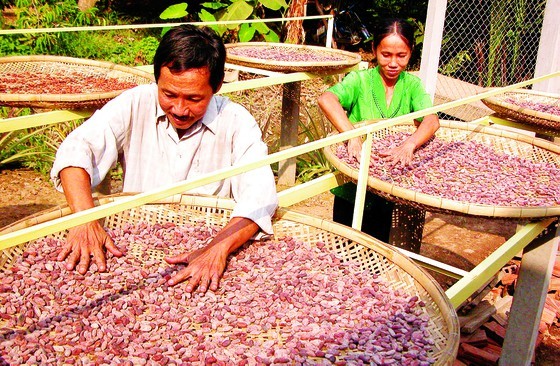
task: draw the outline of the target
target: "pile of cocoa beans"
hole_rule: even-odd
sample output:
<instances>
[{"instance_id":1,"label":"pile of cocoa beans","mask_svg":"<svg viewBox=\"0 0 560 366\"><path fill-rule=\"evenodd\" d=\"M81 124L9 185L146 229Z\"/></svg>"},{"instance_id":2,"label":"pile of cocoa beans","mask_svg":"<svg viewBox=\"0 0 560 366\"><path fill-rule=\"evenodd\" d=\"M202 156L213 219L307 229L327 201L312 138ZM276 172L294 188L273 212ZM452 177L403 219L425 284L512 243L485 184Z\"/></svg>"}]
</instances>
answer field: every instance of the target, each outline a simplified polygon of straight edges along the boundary
<instances>
[{"instance_id":1,"label":"pile of cocoa beans","mask_svg":"<svg viewBox=\"0 0 560 366\"><path fill-rule=\"evenodd\" d=\"M62 72L39 72L41 71L13 73L15 72L4 73L0 75L0 93L11 94L78 94L101 93L128 89L136 86L139 84L129 81L108 77L102 74L97 75L89 74L83 74L66 70Z\"/></svg>"},{"instance_id":2,"label":"pile of cocoa beans","mask_svg":"<svg viewBox=\"0 0 560 366\"><path fill-rule=\"evenodd\" d=\"M530 109L539 112L547 113L556 115L560 116L560 99L558 99L556 105L543 103L532 101L526 100L522 100L515 98L505 98L505 102L513 104L523 108Z\"/></svg>"},{"instance_id":3,"label":"pile of cocoa beans","mask_svg":"<svg viewBox=\"0 0 560 366\"><path fill-rule=\"evenodd\" d=\"M202 223L194 225L177 225L169 223L128 225L108 231L125 255L119 258L108 256L108 270L103 273L89 271L84 275L66 270L63 263L55 260L62 243L58 239L46 238L30 243L8 271L0 276L0 353L7 364L152 365L190 365L194 364L237 365L299 364L304 365L429 365L434 363L434 338L430 330L431 321L424 301L360 267L359 263L343 260L323 243L305 243L289 237L247 244L231 256L217 292L186 294L183 283L169 288L165 281L182 266L168 266L161 258L202 247L217 230Z\"/></svg>"},{"instance_id":4,"label":"pile of cocoa beans","mask_svg":"<svg viewBox=\"0 0 560 366\"><path fill-rule=\"evenodd\" d=\"M258 59L271 61L294 62L308 62L312 63L321 62L330 62L345 61L344 57L325 51L315 49L297 48L271 46L261 47L255 46L253 47L248 46L244 47L236 47L228 49L228 55Z\"/></svg>"},{"instance_id":5,"label":"pile of cocoa beans","mask_svg":"<svg viewBox=\"0 0 560 366\"><path fill-rule=\"evenodd\" d=\"M458 141L448 141L435 137L416 150L411 165L389 164L379 153L401 144L411 134L407 132L397 132L380 139L374 139L368 175L404 188L434 196L462 202L495 206L518 207L543 207L560 205L560 167L548 162L536 162L516 155L496 152L490 145L472 140ZM336 155L339 159L355 169L359 169L359 162L354 159L349 159L346 144L339 144L336 150Z\"/></svg>"}]
</instances>

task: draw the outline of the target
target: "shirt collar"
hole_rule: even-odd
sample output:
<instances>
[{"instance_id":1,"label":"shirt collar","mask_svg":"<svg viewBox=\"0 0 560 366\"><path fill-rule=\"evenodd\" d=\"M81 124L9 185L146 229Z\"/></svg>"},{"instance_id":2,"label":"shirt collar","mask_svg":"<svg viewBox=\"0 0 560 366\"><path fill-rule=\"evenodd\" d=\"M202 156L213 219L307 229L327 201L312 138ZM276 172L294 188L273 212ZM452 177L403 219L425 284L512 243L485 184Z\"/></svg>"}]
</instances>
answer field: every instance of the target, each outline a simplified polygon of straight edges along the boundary
<instances>
[{"instance_id":1,"label":"shirt collar","mask_svg":"<svg viewBox=\"0 0 560 366\"><path fill-rule=\"evenodd\" d=\"M205 125L211 132L216 133L216 129L217 129L216 123L213 123L216 119L218 115L218 107L217 100L216 96L213 96L210 101L207 108L206 112L203 117L201 121L203 125Z\"/></svg>"}]
</instances>

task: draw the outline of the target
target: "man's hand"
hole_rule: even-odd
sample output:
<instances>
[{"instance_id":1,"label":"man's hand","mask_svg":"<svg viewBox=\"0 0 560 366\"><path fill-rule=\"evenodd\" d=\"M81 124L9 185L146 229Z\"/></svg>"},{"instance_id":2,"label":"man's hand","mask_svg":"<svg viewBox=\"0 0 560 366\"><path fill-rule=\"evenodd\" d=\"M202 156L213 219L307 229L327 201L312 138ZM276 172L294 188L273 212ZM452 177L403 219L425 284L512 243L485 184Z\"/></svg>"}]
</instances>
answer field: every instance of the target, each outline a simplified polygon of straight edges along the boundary
<instances>
[{"instance_id":1,"label":"man's hand","mask_svg":"<svg viewBox=\"0 0 560 366\"><path fill-rule=\"evenodd\" d=\"M181 270L170 279L167 283L172 286L183 281L188 280L185 291L190 293L197 289L204 294L209 289L215 292L218 288L220 279L225 269L228 252L227 248L220 247L220 244L213 241L207 246L190 253L185 253L164 259L170 264L177 264L184 263L188 266Z\"/></svg>"},{"instance_id":2,"label":"man's hand","mask_svg":"<svg viewBox=\"0 0 560 366\"><path fill-rule=\"evenodd\" d=\"M181 270L168 280L168 285L175 285L183 281L188 280L185 291L189 293L193 292L197 287L200 292L205 292L209 289L213 291L217 290L227 263L227 257L250 239L259 229L258 225L249 219L241 217L233 217L230 221L212 240L206 247L197 250L191 253L186 253L164 259L170 264L178 264L182 263L187 264L187 267Z\"/></svg>"},{"instance_id":3,"label":"man's hand","mask_svg":"<svg viewBox=\"0 0 560 366\"><path fill-rule=\"evenodd\" d=\"M60 262L66 259L66 269L69 270L77 269L80 274L85 274L89 268L91 260L96 264L99 272L106 272L106 266L105 248L114 255L118 257L124 255L115 245L98 221L94 221L89 223L79 226L70 229L66 242L57 258Z\"/></svg>"}]
</instances>

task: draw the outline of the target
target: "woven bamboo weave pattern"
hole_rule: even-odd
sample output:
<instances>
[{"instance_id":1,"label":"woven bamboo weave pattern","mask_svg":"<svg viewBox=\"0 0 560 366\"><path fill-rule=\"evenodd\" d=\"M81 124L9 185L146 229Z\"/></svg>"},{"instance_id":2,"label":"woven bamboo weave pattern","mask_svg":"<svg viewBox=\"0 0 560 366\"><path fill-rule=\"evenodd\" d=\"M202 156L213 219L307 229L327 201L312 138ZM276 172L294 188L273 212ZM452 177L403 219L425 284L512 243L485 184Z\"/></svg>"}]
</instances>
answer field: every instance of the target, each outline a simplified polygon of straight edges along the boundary
<instances>
[{"instance_id":1,"label":"woven bamboo weave pattern","mask_svg":"<svg viewBox=\"0 0 560 366\"><path fill-rule=\"evenodd\" d=\"M358 64L361 60L361 56L352 52L324 47L291 44L258 42L246 42L244 43L236 43L226 44L227 54L227 62L239 65L273 71L284 72L327 72L347 68Z\"/></svg>"},{"instance_id":2,"label":"woven bamboo weave pattern","mask_svg":"<svg viewBox=\"0 0 560 366\"><path fill-rule=\"evenodd\" d=\"M555 108L555 110L560 111L560 95L548 93L544 93L531 90L520 89L514 91L506 92L496 96L482 99L482 102L500 115L513 120L558 131L560 130L560 114L547 112L546 109L550 109ZM536 105L546 110L535 110Z\"/></svg>"},{"instance_id":3,"label":"woven bamboo weave pattern","mask_svg":"<svg viewBox=\"0 0 560 366\"><path fill-rule=\"evenodd\" d=\"M148 84L154 81L152 74L132 68L107 62L58 56L14 56L0 58L0 75L21 75L24 81L29 74L32 80L25 81L20 85L16 85L16 92L8 92L0 93L0 105L15 107L23 107L53 109L92 109L99 108L128 88L142 84ZM46 91L48 86L53 83L53 79L58 83L68 86L78 85L81 80L94 80L104 87L96 86L91 82L86 83L82 90L69 93L64 91ZM24 90L32 84L38 85L30 90ZM43 84L42 92L35 89L40 89Z\"/></svg>"},{"instance_id":4,"label":"woven bamboo weave pattern","mask_svg":"<svg viewBox=\"0 0 560 366\"><path fill-rule=\"evenodd\" d=\"M392 201L435 212L492 217L498 217L519 220L535 219L560 215L560 206L556 204L548 206L529 206L497 205L483 204L472 201L460 201L448 198L427 194L408 188L404 188L400 185L369 176L368 181L368 189ZM507 154L537 163L546 163L558 168L560 167L560 147L548 141L519 134L466 123L449 121L441 121L441 127L436 133L436 137L446 142L467 141L474 141L489 147L498 154ZM358 170L352 167L338 158L335 152L338 145L332 145L323 149L327 159L338 169L353 181L357 180ZM374 139L382 139L390 135L400 132L412 133L415 128L412 124L405 124L382 129L373 133ZM414 187L414 180L408 180L407 186Z\"/></svg>"},{"instance_id":5,"label":"woven bamboo weave pattern","mask_svg":"<svg viewBox=\"0 0 560 366\"><path fill-rule=\"evenodd\" d=\"M358 262L365 271L377 275L397 290L416 296L425 303L424 310L429 319L427 330L435 342L432 353L436 365L452 365L458 349L459 336L458 319L454 310L440 287L435 280L409 259L390 247L360 232L339 224L301 214L291 210L279 209L273 221L275 237L280 238L288 236L312 246L319 242L324 243L326 248L339 256L343 262ZM176 224L204 221L209 225L223 226L228 221L232 211L231 200L222 206L212 197L178 196L168 201L141 206L106 218L104 226L108 228L119 227L124 224L172 222ZM48 213L37 215L33 220L23 220L4 229L0 234L28 227L67 213L65 210L52 210ZM7 249L1 254L0 271L8 275L13 262L31 242ZM277 329L271 329L265 333L248 335L256 340L265 341L280 341L286 336L286 332L280 324ZM139 259L149 255L150 260L161 260L163 256L157 250L146 253L145 249L133 246L128 251ZM106 203L118 199L117 197L100 198L100 203ZM56 233L55 237L63 238L66 233ZM201 326L193 323L193 327Z\"/></svg>"}]
</instances>

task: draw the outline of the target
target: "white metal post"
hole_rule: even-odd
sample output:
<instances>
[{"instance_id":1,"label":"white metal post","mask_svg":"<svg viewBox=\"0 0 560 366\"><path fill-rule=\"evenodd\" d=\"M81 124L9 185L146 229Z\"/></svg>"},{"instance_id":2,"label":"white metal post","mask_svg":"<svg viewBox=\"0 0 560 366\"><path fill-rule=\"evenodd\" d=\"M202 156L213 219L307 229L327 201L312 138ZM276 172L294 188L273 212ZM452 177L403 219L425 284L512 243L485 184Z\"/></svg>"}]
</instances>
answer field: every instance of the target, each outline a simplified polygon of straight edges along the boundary
<instances>
[{"instance_id":1,"label":"white metal post","mask_svg":"<svg viewBox=\"0 0 560 366\"><path fill-rule=\"evenodd\" d=\"M331 48L332 47L332 43L334 26L334 17L332 16L328 18L327 32L326 35L326 46L327 48Z\"/></svg>"},{"instance_id":2,"label":"white metal post","mask_svg":"<svg viewBox=\"0 0 560 366\"><path fill-rule=\"evenodd\" d=\"M560 0L548 0L546 4L541 35L537 57L537 63L535 69L535 77L546 75L560 70L560 22L557 20L560 19ZM534 84L532 89L540 91L560 94L560 78L552 78Z\"/></svg>"},{"instance_id":3,"label":"white metal post","mask_svg":"<svg viewBox=\"0 0 560 366\"><path fill-rule=\"evenodd\" d=\"M422 80L427 92L431 95L433 102L436 89L438 69L444 23L447 4L447 0L430 0L428 4L428 8L425 31L422 50L421 63L419 75Z\"/></svg>"}]
</instances>

